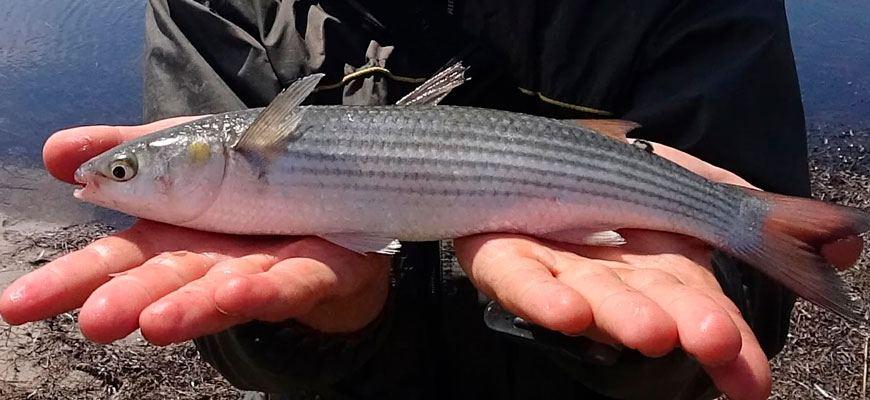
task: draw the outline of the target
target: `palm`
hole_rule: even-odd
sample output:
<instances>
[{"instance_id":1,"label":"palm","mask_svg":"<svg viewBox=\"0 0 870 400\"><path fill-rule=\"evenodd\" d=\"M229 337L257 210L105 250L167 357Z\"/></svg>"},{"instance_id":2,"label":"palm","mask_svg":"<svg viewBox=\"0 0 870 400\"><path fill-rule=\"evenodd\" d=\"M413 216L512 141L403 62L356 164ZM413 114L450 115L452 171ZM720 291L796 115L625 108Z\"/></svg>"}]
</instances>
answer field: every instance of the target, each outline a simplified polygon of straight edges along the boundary
<instances>
[{"instance_id":1,"label":"palm","mask_svg":"<svg viewBox=\"0 0 870 400\"><path fill-rule=\"evenodd\" d=\"M69 254L22 278L7 290L2 306L4 318L11 322L42 319L81 306L79 321L85 335L98 342L109 342L124 337L138 328L152 342L162 344L177 342L216 332L250 320L280 321L293 318L324 331L355 331L375 318L382 306L387 289L388 260L383 257L364 257L315 238L254 238L201 232L147 221L140 221L127 231L97 241L79 251Z\"/></svg>"},{"instance_id":2,"label":"palm","mask_svg":"<svg viewBox=\"0 0 870 400\"><path fill-rule=\"evenodd\" d=\"M478 288L516 314L542 326L569 334L582 334L598 341L620 344L652 357L662 356L679 347L702 363L719 387L736 398L759 398L769 391L770 373L766 358L754 335L733 304L723 293L710 268L711 253L708 247L694 239L666 233L646 231L620 231L629 244L616 248L575 246L539 241L521 236L499 235L481 235L456 241L457 257Z\"/></svg>"}]
</instances>

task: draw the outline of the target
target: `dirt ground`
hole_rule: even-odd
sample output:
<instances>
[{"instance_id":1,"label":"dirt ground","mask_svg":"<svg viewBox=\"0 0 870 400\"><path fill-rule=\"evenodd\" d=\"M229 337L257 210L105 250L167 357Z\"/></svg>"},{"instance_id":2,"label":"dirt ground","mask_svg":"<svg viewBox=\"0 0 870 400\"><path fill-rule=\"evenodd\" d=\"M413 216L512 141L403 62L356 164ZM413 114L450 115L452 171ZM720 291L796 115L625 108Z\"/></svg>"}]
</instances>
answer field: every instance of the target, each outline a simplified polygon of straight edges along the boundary
<instances>
[{"instance_id":1,"label":"dirt ground","mask_svg":"<svg viewBox=\"0 0 870 400\"><path fill-rule=\"evenodd\" d=\"M88 399L101 398L124 399L239 399L239 393L222 379L216 372L200 361L193 344L185 344L160 348L147 344L138 333L118 343L107 346L94 344L85 340L76 326L76 313L72 312L45 321L14 328L0 322L0 399ZM6 230L0 240L0 258L5 268L0 270L0 282L5 282L25 271L38 267L59 255L80 247L94 239L109 233L112 229L104 225L89 224L61 227L33 236L25 236L16 231Z\"/></svg>"},{"instance_id":2,"label":"dirt ground","mask_svg":"<svg viewBox=\"0 0 870 400\"><path fill-rule=\"evenodd\" d=\"M96 345L85 340L78 331L75 312L21 327L11 327L0 322L0 399L239 399L242 394L232 387L199 358L193 345L189 343L161 348L149 345L137 334L113 345ZM868 331L866 327L851 326L804 302L799 302L792 317L793 324L785 350L772 361L774 373L774 399L867 399ZM823 127L824 132L840 132L826 140L812 139L811 150L814 195L824 200L870 208L870 133L837 127ZM112 229L104 225L74 222L64 225L40 223L0 214L0 287L4 287L18 276L42 265L61 254L79 248L95 238L109 233ZM859 267L844 274L865 314L870 296L870 258L866 253ZM19 198L4 197L1 201L26 201L34 190L18 188Z\"/></svg>"},{"instance_id":3,"label":"dirt ground","mask_svg":"<svg viewBox=\"0 0 870 400\"><path fill-rule=\"evenodd\" d=\"M786 347L772 362L774 375L774 399L868 399L868 338L870 334L867 327L852 326L802 301L797 304L792 316L792 325ZM870 209L870 129L860 130L841 128L834 130L824 126L824 132L840 132L834 136L826 135L828 139L811 139L810 153L814 197L825 200ZM844 273L844 278L853 290L852 294L866 317L869 311L870 286L870 251L866 250L858 266ZM865 249L870 249L870 242L865 236Z\"/></svg>"}]
</instances>

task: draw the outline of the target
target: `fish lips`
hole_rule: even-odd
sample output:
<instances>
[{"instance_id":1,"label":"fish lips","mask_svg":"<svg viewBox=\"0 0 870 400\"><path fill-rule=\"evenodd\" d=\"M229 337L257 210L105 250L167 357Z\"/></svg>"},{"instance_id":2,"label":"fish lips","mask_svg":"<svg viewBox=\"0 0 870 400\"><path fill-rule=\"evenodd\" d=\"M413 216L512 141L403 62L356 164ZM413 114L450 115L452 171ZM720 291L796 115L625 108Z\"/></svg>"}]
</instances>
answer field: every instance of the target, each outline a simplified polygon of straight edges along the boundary
<instances>
[{"instance_id":1,"label":"fish lips","mask_svg":"<svg viewBox=\"0 0 870 400\"><path fill-rule=\"evenodd\" d=\"M75 198L82 200L86 200L91 197L91 196L99 186L97 178L98 173L86 173L83 168L78 168L74 175L74 180L80 186L75 189L73 194Z\"/></svg>"}]
</instances>

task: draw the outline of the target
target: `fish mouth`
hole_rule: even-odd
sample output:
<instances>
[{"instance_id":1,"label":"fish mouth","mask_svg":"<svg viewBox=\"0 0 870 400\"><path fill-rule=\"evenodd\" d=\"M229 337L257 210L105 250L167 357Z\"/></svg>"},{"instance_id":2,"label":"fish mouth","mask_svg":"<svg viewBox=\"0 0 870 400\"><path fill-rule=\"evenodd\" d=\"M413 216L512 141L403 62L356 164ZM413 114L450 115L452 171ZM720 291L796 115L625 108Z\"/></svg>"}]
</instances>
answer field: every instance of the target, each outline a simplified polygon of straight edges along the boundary
<instances>
[{"instance_id":1,"label":"fish mouth","mask_svg":"<svg viewBox=\"0 0 870 400\"><path fill-rule=\"evenodd\" d=\"M85 199L88 193L93 192L93 189L98 186L96 180L94 179L96 174L91 173L91 174L86 173L82 168L76 170L74 176L74 180L78 187L74 190L73 195L75 198L83 200Z\"/></svg>"},{"instance_id":2,"label":"fish mouth","mask_svg":"<svg viewBox=\"0 0 870 400\"><path fill-rule=\"evenodd\" d=\"M81 184L80 186L75 189L74 188L73 194L74 198L81 200L84 200L85 195L88 188L87 184Z\"/></svg>"},{"instance_id":3,"label":"fish mouth","mask_svg":"<svg viewBox=\"0 0 870 400\"><path fill-rule=\"evenodd\" d=\"M84 177L84 174L81 168L78 168L74 174L74 181L78 187L74 190L73 195L76 198L81 200L83 193L87 186L87 182Z\"/></svg>"},{"instance_id":4,"label":"fish mouth","mask_svg":"<svg viewBox=\"0 0 870 400\"><path fill-rule=\"evenodd\" d=\"M95 174L89 174L85 172L84 168L80 167L75 170L74 176L74 181L78 184L83 185L87 185L92 179L88 179Z\"/></svg>"}]
</instances>

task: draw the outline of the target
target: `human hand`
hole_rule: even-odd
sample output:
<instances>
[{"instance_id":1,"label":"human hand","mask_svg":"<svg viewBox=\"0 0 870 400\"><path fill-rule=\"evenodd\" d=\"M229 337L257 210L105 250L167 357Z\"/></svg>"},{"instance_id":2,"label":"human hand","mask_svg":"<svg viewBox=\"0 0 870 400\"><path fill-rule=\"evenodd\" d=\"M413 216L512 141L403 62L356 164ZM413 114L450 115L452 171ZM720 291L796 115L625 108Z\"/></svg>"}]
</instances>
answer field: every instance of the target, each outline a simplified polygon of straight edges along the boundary
<instances>
[{"instance_id":1,"label":"human hand","mask_svg":"<svg viewBox=\"0 0 870 400\"><path fill-rule=\"evenodd\" d=\"M139 327L146 340L159 345L180 342L219 331L251 320L278 321L292 319L323 332L347 332L359 330L377 317L385 302L389 284L389 257L373 255L365 257L317 238L274 238L238 236L201 232L140 219L131 229L96 241L83 249L63 256L14 282L0 296L0 315L11 325L44 319L80 307L79 323L85 336L94 341L106 343L123 338ZM72 183L75 169L83 162L124 141L192 119L184 117L133 127L90 126L58 132L49 139L43 149L46 169L57 178Z\"/></svg>"},{"instance_id":2,"label":"human hand","mask_svg":"<svg viewBox=\"0 0 870 400\"><path fill-rule=\"evenodd\" d=\"M490 234L462 238L454 241L458 260L478 289L513 313L537 325L570 335L583 335L597 341L622 345L652 357L662 356L677 348L681 348L701 363L719 389L734 399L764 399L770 395L771 379L768 361L757 340L737 308L722 291L712 271L710 247L696 239L668 233L637 230L624 230L619 232L628 242L622 247L588 247L543 241L516 235ZM745 186L752 186L733 174L666 146L653 144L657 153L711 180ZM860 254L861 240L856 237L825 246L823 253L835 266L844 267L852 265Z\"/></svg>"}]
</instances>

